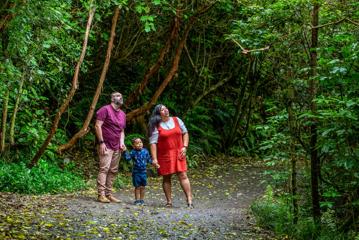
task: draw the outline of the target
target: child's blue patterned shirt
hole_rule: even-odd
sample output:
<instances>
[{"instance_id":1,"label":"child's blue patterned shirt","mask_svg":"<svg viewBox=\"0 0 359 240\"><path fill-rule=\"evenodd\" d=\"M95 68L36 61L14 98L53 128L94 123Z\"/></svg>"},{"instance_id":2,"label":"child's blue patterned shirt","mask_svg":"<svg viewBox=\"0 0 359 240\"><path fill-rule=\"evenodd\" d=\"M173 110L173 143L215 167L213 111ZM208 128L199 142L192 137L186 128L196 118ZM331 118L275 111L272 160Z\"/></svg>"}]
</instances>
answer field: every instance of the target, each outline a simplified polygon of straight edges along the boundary
<instances>
[{"instance_id":1,"label":"child's blue patterned shirt","mask_svg":"<svg viewBox=\"0 0 359 240\"><path fill-rule=\"evenodd\" d=\"M132 160L134 165L133 170L134 173L142 172L146 172L146 165L149 164L147 163L152 164L152 160L150 155L147 149L143 148L140 150L138 150L134 149L129 152L127 151L124 152L124 157L127 161L131 161Z\"/></svg>"}]
</instances>

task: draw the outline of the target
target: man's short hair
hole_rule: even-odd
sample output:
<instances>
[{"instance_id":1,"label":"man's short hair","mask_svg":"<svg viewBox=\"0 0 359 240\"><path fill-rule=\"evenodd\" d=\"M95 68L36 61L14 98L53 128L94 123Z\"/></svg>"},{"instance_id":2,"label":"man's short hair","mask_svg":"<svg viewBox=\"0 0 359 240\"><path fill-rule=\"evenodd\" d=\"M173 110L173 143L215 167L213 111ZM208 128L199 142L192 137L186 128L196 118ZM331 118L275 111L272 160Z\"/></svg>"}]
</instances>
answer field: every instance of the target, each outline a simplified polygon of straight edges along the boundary
<instances>
[{"instance_id":1,"label":"man's short hair","mask_svg":"<svg viewBox=\"0 0 359 240\"><path fill-rule=\"evenodd\" d=\"M120 96L122 97L122 94L118 92L113 92L111 95L111 100L113 101L115 97Z\"/></svg>"}]
</instances>

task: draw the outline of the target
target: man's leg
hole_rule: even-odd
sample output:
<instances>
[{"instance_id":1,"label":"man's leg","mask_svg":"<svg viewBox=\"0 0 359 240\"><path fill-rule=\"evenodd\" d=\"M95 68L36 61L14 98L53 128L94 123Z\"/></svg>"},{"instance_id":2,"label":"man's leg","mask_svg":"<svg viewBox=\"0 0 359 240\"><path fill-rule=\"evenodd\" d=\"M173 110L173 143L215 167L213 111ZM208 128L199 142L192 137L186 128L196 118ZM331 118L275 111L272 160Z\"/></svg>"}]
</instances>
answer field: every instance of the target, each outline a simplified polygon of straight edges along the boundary
<instances>
[{"instance_id":1,"label":"man's leg","mask_svg":"<svg viewBox=\"0 0 359 240\"><path fill-rule=\"evenodd\" d=\"M113 183L115 179L118 172L119 161L121 156L121 153L118 151L114 152L113 153L109 169L106 180L106 186L105 193L108 199L113 202L120 202L120 200L113 197L112 193L112 189Z\"/></svg>"},{"instance_id":2,"label":"man's leg","mask_svg":"<svg viewBox=\"0 0 359 240\"><path fill-rule=\"evenodd\" d=\"M99 152L99 171L97 179L97 186L99 199L97 199L101 202L109 202L109 200L105 198L106 192L106 179L110 168L113 151L109 150L105 153L107 154L101 155Z\"/></svg>"}]
</instances>

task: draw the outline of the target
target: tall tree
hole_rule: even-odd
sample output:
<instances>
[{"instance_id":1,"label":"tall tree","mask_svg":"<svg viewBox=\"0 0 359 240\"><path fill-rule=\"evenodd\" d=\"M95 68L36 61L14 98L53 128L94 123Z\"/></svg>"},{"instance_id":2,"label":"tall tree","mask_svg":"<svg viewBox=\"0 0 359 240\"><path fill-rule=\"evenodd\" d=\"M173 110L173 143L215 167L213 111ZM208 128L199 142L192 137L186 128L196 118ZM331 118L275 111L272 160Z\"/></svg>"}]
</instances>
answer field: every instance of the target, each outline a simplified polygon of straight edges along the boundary
<instances>
[{"instance_id":1,"label":"tall tree","mask_svg":"<svg viewBox=\"0 0 359 240\"><path fill-rule=\"evenodd\" d=\"M313 116L317 114L317 106L315 100L317 95L318 87L317 58L318 36L318 28L315 27L319 25L319 10L320 6L318 2L314 1L313 5L312 14L312 27L311 34L310 57L310 66L311 70L309 78L309 83L310 105L311 112ZM317 119L313 117L310 129L310 145L311 167L311 176L312 198L312 207L313 217L316 224L320 224L320 207L319 184L320 168L320 164L317 147L317 140L318 136L317 129Z\"/></svg>"},{"instance_id":2,"label":"tall tree","mask_svg":"<svg viewBox=\"0 0 359 240\"><path fill-rule=\"evenodd\" d=\"M2 116L1 132L0 141L0 152L4 152L5 151L6 137L6 133L7 127L6 129L7 123L8 110L9 94L9 89L7 89L5 95L3 99Z\"/></svg>"}]
</instances>

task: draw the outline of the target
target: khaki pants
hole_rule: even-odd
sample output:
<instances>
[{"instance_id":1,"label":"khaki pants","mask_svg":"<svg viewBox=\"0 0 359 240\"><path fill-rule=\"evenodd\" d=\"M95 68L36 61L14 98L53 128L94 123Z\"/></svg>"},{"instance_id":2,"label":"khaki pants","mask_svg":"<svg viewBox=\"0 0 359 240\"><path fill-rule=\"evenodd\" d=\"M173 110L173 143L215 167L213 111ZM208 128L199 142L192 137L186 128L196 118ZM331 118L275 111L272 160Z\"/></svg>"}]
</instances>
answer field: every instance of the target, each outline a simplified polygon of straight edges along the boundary
<instances>
[{"instance_id":1,"label":"khaki pants","mask_svg":"<svg viewBox=\"0 0 359 240\"><path fill-rule=\"evenodd\" d=\"M108 149L105 155L101 155L98 150L100 164L99 162L99 173L97 179L98 196L99 195L105 195L107 196L112 194L112 189L113 183L118 172L119 161L121 156L121 154L119 151L115 151Z\"/></svg>"}]
</instances>

